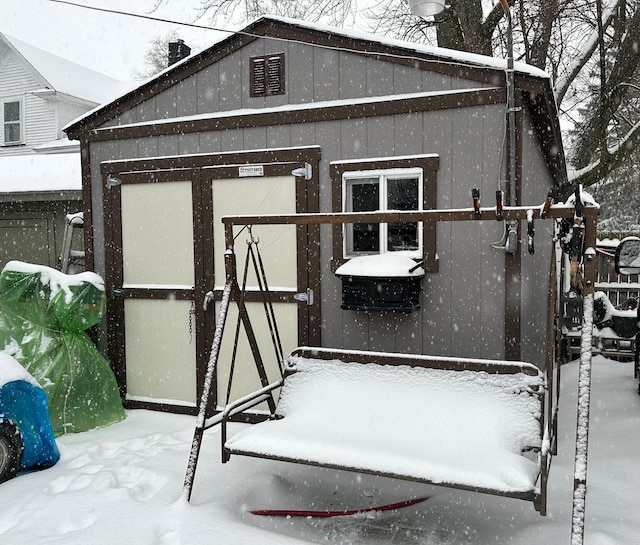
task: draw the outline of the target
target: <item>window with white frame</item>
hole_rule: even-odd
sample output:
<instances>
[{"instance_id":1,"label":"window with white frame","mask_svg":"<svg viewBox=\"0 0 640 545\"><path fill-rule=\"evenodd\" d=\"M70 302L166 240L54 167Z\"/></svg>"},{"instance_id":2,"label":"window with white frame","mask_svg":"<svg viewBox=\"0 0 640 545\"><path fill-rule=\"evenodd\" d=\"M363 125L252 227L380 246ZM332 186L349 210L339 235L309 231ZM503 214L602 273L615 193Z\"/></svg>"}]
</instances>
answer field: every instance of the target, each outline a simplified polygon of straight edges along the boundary
<instances>
[{"instance_id":1,"label":"window with white frame","mask_svg":"<svg viewBox=\"0 0 640 545\"><path fill-rule=\"evenodd\" d=\"M24 126L24 108L23 101L19 99L3 99L2 104L3 138L2 145L15 145L23 143Z\"/></svg>"},{"instance_id":2,"label":"window with white frame","mask_svg":"<svg viewBox=\"0 0 640 545\"><path fill-rule=\"evenodd\" d=\"M376 171L351 171L343 174L343 208L346 212L423 210L423 170L419 168L412 169L391 169ZM420 223L395 223L383 224L350 224L343 226L344 258L388 252L402 252L412 257L422 257L422 228Z\"/></svg>"}]
</instances>

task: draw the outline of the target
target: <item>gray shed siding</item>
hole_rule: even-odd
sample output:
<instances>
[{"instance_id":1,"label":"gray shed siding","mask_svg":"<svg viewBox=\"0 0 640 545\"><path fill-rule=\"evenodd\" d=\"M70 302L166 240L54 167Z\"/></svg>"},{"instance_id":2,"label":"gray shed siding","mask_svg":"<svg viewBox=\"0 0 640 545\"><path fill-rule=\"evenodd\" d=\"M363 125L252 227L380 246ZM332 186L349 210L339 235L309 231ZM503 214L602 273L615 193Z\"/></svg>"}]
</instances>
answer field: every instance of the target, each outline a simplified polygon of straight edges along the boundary
<instances>
[{"instance_id":1,"label":"gray shed siding","mask_svg":"<svg viewBox=\"0 0 640 545\"><path fill-rule=\"evenodd\" d=\"M91 143L95 235L98 240L103 239L102 183L99 170L101 162L109 160L309 145L320 145L322 152L320 167L320 211L331 212L332 187L329 172L329 162L338 160L431 153L439 154L437 201L438 208L465 208L471 205L471 187L480 187L485 206L492 206L500 171L504 178L505 166L500 167L504 105L493 105L420 113L280 126L259 127L231 130ZM423 285L422 310L409 315L345 311L340 309L340 283L331 268L332 247L331 230L323 227L321 241L322 337L325 346L504 359L504 252L490 248L490 243L501 239L502 223L479 223L443 224L438 227L437 246L440 259L439 272L426 275ZM530 361L542 366L540 348L545 340L546 302L540 301L540 286L546 283L549 259L537 260L523 254L522 262L524 330L526 341L522 349ZM541 203L550 184L540 153L524 154L525 203ZM96 269L104 274L104 256L96 253ZM537 238L541 253L543 236Z\"/></svg>"},{"instance_id":2,"label":"gray shed siding","mask_svg":"<svg viewBox=\"0 0 640 545\"><path fill-rule=\"evenodd\" d=\"M274 21L265 31L291 40L235 37L169 71L124 100L128 109L106 107L107 115L94 117L85 127L97 132L85 132L84 148L90 155L91 201L96 271L105 275L104 226L102 163L107 161L310 146L321 148L319 202L321 212L333 211L335 186L330 171L331 162L429 154L438 155L437 208L471 208L471 188L480 188L484 207L494 207L495 191L507 177L505 109L501 93L468 93L483 100L472 106L404 100L406 94L504 88L504 75L497 69L459 62L417 54L403 47L336 36ZM421 309L411 314L371 313L341 310L341 281L334 275L332 227L321 227L321 329L323 346L506 359L505 329L514 332L505 316L507 263L504 251L491 246L502 239L504 223L493 221L437 225L438 272L427 272L422 284ZM522 196L518 204L539 206L564 166L561 152L556 159L541 150L541 138L557 142L554 105L548 102L550 93L540 77L520 73L523 93L532 93L518 116ZM550 258L551 225L536 222L536 255L526 254L526 225L522 225L516 293L520 296L521 357L542 367L547 326L547 289ZM259 98L249 96L251 57L284 53L286 93ZM332 107L350 105L358 101L368 102L366 116L359 105L348 114L318 115ZM385 107L380 97L411 105L413 114ZM551 121L547 136L541 137L540 118ZM130 125L112 134L99 129ZM300 106L316 107L308 119ZM528 108L542 108L534 118L529 118ZM379 51L371 57L363 51Z\"/></svg>"},{"instance_id":3,"label":"gray shed siding","mask_svg":"<svg viewBox=\"0 0 640 545\"><path fill-rule=\"evenodd\" d=\"M103 126L109 126L235 110L271 108L288 104L303 104L346 100L363 97L388 96L422 92L482 88L490 85L423 70L378 59L364 57L350 52L329 50L301 44L294 44L284 41L259 39L223 58L141 104L113 119ZM249 58L261 55L285 52L286 94L252 99L249 95Z\"/></svg>"}]
</instances>

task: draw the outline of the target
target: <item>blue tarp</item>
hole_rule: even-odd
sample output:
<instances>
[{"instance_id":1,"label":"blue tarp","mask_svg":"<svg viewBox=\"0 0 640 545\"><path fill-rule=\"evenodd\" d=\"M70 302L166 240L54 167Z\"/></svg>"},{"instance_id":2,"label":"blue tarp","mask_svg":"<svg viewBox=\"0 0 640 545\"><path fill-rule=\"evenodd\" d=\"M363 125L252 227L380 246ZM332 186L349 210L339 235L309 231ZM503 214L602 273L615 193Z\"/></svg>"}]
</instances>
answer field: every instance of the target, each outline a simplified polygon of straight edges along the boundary
<instances>
[{"instance_id":1,"label":"blue tarp","mask_svg":"<svg viewBox=\"0 0 640 545\"><path fill-rule=\"evenodd\" d=\"M24 451L20 470L26 470L44 468L54 465L60 459L60 453L56 444L50 418L47 397L42 389L24 380L13 380L0 387L0 419L13 421L20 431L24 446Z\"/></svg>"}]
</instances>

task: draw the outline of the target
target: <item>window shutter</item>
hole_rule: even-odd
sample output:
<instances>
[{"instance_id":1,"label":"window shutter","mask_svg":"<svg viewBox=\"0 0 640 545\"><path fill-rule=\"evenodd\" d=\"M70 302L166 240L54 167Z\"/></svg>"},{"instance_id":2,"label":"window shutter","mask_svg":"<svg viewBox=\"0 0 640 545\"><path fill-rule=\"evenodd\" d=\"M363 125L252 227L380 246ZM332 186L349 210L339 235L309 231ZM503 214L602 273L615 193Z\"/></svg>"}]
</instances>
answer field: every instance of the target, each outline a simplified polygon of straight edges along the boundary
<instances>
[{"instance_id":1,"label":"window shutter","mask_svg":"<svg viewBox=\"0 0 640 545\"><path fill-rule=\"evenodd\" d=\"M281 94L285 94L284 53L271 55L250 58L250 97L261 97Z\"/></svg>"},{"instance_id":2,"label":"window shutter","mask_svg":"<svg viewBox=\"0 0 640 545\"><path fill-rule=\"evenodd\" d=\"M282 72L283 65L282 64L282 57L278 56L275 56L268 59L268 85L267 94L280 94L283 83Z\"/></svg>"},{"instance_id":3,"label":"window shutter","mask_svg":"<svg viewBox=\"0 0 640 545\"><path fill-rule=\"evenodd\" d=\"M252 61L251 96L258 97L266 95L266 59L262 58L254 58Z\"/></svg>"}]
</instances>

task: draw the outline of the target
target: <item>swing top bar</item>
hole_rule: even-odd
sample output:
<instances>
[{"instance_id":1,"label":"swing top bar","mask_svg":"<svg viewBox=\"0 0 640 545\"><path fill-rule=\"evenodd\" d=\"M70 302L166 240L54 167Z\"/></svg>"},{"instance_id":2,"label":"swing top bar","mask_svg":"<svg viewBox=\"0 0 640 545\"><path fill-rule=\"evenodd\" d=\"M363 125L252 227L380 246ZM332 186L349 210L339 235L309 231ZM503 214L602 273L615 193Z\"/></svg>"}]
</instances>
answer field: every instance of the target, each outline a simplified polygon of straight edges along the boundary
<instances>
[{"instance_id":1,"label":"swing top bar","mask_svg":"<svg viewBox=\"0 0 640 545\"><path fill-rule=\"evenodd\" d=\"M278 224L295 225L341 224L360 223L391 223L467 221L498 220L498 215L495 207L489 208L480 208L480 218L474 208L462 209L433 209L418 211L390 211L324 213L308 213L284 215L248 215L228 216L222 217L222 222L225 226L225 235L227 248L233 247L233 236L232 229L234 225L274 225ZM533 206L503 207L502 216L503 221L518 220L526 220L529 212L533 212L533 219L541 219L542 205ZM575 208L570 205L554 205L549 208L546 218L551 219L574 218ZM592 229L595 238L595 223L598 209L585 207L583 211L588 231ZM585 240L590 240L588 232Z\"/></svg>"}]
</instances>

